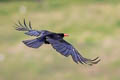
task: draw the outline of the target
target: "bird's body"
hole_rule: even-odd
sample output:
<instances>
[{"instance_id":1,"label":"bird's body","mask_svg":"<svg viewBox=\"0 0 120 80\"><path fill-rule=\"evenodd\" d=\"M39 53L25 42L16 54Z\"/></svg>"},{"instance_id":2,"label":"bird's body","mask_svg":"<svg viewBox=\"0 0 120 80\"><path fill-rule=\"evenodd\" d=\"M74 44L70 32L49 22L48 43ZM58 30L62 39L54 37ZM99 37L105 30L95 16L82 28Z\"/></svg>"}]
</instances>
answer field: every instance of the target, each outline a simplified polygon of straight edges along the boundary
<instances>
[{"instance_id":1,"label":"bird's body","mask_svg":"<svg viewBox=\"0 0 120 80\"><path fill-rule=\"evenodd\" d=\"M81 55L79 53L72 45L63 39L65 36L68 36L68 34L60 33L51 32L46 30L42 30L38 31L39 30L33 30L31 26L31 24L29 21L29 28L26 24L24 19L24 25L23 25L19 22L20 23L15 25L17 25L16 30L21 31L26 31L25 34L31 36L36 36L37 38L30 40L24 40L23 43L27 46L33 48L38 48L43 44L51 44L54 49L61 54L67 57L70 55L71 55L74 61L74 62L78 63L91 65L96 64L101 60L99 59L98 58L98 57L92 60L90 59L85 58Z\"/></svg>"}]
</instances>

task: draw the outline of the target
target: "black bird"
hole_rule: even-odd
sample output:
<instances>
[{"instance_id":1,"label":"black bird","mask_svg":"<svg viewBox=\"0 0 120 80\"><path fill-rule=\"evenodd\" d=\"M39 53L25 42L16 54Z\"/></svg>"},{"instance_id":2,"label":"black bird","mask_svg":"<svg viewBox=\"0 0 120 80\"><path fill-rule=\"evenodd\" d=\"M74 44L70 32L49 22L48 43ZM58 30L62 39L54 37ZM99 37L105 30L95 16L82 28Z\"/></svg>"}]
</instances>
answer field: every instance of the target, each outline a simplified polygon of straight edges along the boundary
<instances>
[{"instance_id":1,"label":"black bird","mask_svg":"<svg viewBox=\"0 0 120 80\"><path fill-rule=\"evenodd\" d=\"M26 31L25 34L31 36L36 36L36 38L31 40L24 40L23 43L27 46L33 48L39 48L41 45L46 44L51 44L54 49L58 52L66 57L69 57L67 56L71 55L74 62L78 64L78 63L91 65L96 64L101 60L97 58L100 58L98 57L94 58L96 59L88 59L84 57L80 54L79 53L72 45L63 39L64 37L68 36L68 34L60 33L56 33L45 30L38 30L40 31L36 30L33 30L31 24L31 23L30 21L28 26L26 23L24 18L24 24L20 24L22 23L20 22L19 20L17 25L16 23L17 28L16 26L16 30L21 31Z\"/></svg>"}]
</instances>

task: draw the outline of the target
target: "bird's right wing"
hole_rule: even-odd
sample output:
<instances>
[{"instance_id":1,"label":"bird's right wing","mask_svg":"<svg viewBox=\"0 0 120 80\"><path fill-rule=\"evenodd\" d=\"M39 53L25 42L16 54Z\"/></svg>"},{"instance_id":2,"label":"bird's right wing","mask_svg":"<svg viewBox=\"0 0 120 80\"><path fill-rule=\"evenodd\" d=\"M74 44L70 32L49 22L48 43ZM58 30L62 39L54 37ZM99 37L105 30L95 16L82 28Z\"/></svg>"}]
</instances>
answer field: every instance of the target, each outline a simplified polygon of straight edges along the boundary
<instances>
[{"instance_id":1,"label":"bird's right wing","mask_svg":"<svg viewBox=\"0 0 120 80\"><path fill-rule=\"evenodd\" d=\"M21 31L27 31L25 33L26 35L35 36L37 37L40 36L42 31L34 30L32 29L31 22L29 20L29 25L26 24L25 19L24 20L24 25L20 23L22 22L18 21L18 24L16 24L17 28L16 26L16 30Z\"/></svg>"},{"instance_id":2,"label":"bird's right wing","mask_svg":"<svg viewBox=\"0 0 120 80\"><path fill-rule=\"evenodd\" d=\"M64 40L61 41L48 38L47 41L51 44L54 49L63 55L67 57L70 55L71 55L73 60L74 60L74 62L78 63L78 62L82 64L86 64L91 65L96 64L101 60L97 58L100 58L98 57L96 58L92 60L93 59L88 59L84 57L80 54L79 53L73 46Z\"/></svg>"}]
</instances>

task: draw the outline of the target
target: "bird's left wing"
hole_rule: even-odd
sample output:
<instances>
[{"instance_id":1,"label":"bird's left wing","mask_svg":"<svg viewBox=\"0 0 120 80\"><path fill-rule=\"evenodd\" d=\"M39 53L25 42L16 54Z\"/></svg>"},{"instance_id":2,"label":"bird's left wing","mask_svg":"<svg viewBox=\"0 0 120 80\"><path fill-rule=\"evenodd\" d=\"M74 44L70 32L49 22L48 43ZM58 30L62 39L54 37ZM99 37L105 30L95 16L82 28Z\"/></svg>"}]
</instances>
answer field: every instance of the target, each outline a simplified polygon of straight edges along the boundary
<instances>
[{"instance_id":1,"label":"bird's left wing","mask_svg":"<svg viewBox=\"0 0 120 80\"><path fill-rule=\"evenodd\" d=\"M31 22L29 20L29 25L26 24L25 19L24 20L24 24L20 24L22 23L20 22L19 20L17 25L16 23L16 30L21 31L27 31L25 33L26 35L35 36L37 37L40 36L42 31L34 30L32 29Z\"/></svg>"},{"instance_id":2,"label":"bird's left wing","mask_svg":"<svg viewBox=\"0 0 120 80\"><path fill-rule=\"evenodd\" d=\"M48 38L47 41L51 44L54 49L63 55L67 57L70 55L71 55L73 60L74 60L74 62L78 63L78 62L82 64L86 64L91 65L96 64L101 60L97 58L100 58L98 57L92 60L90 59L85 58L81 55L79 53L73 46L64 40L62 38L61 42L60 40L56 40Z\"/></svg>"}]
</instances>

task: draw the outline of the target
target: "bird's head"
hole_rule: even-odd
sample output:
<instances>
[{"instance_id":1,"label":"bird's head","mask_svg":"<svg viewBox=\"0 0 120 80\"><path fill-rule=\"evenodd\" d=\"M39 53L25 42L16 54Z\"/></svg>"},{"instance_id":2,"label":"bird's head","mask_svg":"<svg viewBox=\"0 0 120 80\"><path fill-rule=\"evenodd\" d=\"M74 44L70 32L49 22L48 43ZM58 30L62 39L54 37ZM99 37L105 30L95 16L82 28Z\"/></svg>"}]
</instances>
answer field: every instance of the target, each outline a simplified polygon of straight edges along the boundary
<instances>
[{"instance_id":1,"label":"bird's head","mask_svg":"<svg viewBox=\"0 0 120 80\"><path fill-rule=\"evenodd\" d=\"M65 33L59 33L58 35L62 37L68 37L69 35Z\"/></svg>"}]
</instances>

